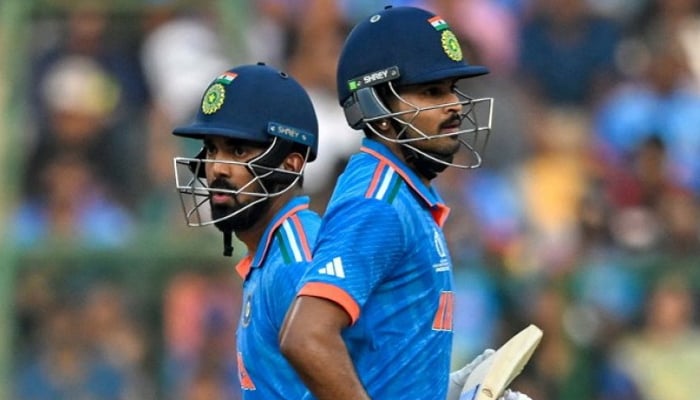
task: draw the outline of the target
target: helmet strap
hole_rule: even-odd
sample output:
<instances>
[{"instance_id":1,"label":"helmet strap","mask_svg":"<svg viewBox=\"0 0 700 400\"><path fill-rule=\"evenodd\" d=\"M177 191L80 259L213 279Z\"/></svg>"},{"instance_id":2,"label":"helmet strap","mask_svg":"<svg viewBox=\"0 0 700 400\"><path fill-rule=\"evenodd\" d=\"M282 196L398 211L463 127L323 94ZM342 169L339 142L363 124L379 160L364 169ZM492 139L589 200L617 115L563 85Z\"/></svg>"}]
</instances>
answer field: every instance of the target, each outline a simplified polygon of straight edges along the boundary
<instances>
[{"instance_id":1,"label":"helmet strap","mask_svg":"<svg viewBox=\"0 0 700 400\"><path fill-rule=\"evenodd\" d=\"M406 144L401 144L400 147L406 163L412 166L418 174L429 180L433 179L440 173L446 169L447 165L446 163L442 163L430 158L415 149L411 146ZM396 139L400 139L406 135L407 128L392 118L390 122L397 133ZM441 159L440 155L433 153L427 152L430 156Z\"/></svg>"},{"instance_id":2,"label":"helmet strap","mask_svg":"<svg viewBox=\"0 0 700 400\"><path fill-rule=\"evenodd\" d=\"M447 168L447 164L438 162L411 148L402 144L401 149L407 164L413 166L416 172L420 175L430 180L434 179L437 175L442 172ZM434 157L439 158L439 155L432 153L430 154Z\"/></svg>"},{"instance_id":3,"label":"helmet strap","mask_svg":"<svg viewBox=\"0 0 700 400\"><path fill-rule=\"evenodd\" d=\"M232 233L229 231L225 232L223 232L223 237L224 245L223 256L227 257L231 257L233 253L232 237Z\"/></svg>"}]
</instances>

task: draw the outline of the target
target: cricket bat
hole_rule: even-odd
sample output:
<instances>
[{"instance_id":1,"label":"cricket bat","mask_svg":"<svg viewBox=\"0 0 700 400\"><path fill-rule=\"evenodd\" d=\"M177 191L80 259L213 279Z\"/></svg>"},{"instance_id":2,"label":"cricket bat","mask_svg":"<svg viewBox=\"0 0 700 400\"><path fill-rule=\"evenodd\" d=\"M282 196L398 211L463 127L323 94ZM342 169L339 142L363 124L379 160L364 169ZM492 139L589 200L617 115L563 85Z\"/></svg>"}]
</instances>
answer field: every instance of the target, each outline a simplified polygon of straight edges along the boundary
<instances>
[{"instance_id":1,"label":"cricket bat","mask_svg":"<svg viewBox=\"0 0 700 400\"><path fill-rule=\"evenodd\" d=\"M459 400L495 400L501 397L512 381L519 375L539 344L543 334L542 330L535 325L531 324L510 339L498 349L496 353L480 364L468 377Z\"/></svg>"}]
</instances>

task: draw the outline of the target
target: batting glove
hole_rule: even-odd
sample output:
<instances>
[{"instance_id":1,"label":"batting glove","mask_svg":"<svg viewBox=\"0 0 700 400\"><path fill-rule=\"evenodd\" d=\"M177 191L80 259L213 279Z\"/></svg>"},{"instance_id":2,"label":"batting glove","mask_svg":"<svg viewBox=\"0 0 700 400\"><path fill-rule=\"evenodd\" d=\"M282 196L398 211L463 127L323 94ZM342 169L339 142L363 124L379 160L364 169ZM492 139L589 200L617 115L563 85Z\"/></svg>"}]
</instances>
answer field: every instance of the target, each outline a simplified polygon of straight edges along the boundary
<instances>
[{"instance_id":1,"label":"batting glove","mask_svg":"<svg viewBox=\"0 0 700 400\"><path fill-rule=\"evenodd\" d=\"M477 366L486 360L494 354L495 350L491 349L487 349L462 368L450 374L449 378L448 391L446 400L459 400L464 385L469 376ZM528 397L521 398L515 397L513 398L507 398L503 400L528 400Z\"/></svg>"},{"instance_id":2,"label":"batting glove","mask_svg":"<svg viewBox=\"0 0 700 400\"><path fill-rule=\"evenodd\" d=\"M503 396L498 400L532 400L529 396L523 393L515 391L510 391L512 390L508 389L503 393Z\"/></svg>"}]
</instances>

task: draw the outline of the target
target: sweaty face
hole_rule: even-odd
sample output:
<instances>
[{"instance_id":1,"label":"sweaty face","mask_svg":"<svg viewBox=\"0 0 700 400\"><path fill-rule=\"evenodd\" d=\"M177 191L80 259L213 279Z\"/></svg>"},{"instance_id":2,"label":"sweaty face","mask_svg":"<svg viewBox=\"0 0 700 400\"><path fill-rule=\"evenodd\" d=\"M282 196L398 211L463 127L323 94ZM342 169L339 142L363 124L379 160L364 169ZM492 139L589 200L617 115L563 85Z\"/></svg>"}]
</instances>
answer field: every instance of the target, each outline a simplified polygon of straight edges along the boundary
<instances>
[{"instance_id":1,"label":"sweaty face","mask_svg":"<svg viewBox=\"0 0 700 400\"><path fill-rule=\"evenodd\" d=\"M267 208L269 203L261 196L255 194L261 192L261 187L245 164L262 153L264 149L251 143L235 139L217 136L209 136L204 141L206 156L205 171L209 188L211 192L210 201L213 220L224 219L214 224L222 231L239 231L249 229Z\"/></svg>"},{"instance_id":2,"label":"sweaty face","mask_svg":"<svg viewBox=\"0 0 700 400\"><path fill-rule=\"evenodd\" d=\"M457 103L460 99L454 91L456 80L450 79L424 84L405 86L398 92L402 99L397 99L390 96L389 105L393 112L410 111L397 118L410 124L402 134L401 138L421 138L427 140L419 140L411 142L414 147L433 154L442 159L450 159L459 150L460 144L457 135L441 137L435 135L447 135L460 131L462 105ZM415 109L424 109L419 112Z\"/></svg>"}]
</instances>

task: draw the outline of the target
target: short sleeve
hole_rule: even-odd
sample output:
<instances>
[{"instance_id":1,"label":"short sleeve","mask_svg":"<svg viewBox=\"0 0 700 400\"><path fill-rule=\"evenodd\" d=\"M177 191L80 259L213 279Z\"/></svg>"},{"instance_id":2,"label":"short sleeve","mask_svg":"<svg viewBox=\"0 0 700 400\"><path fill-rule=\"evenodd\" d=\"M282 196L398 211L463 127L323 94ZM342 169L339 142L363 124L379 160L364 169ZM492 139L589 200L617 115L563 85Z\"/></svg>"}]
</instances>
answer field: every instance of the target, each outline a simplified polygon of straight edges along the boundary
<instances>
[{"instance_id":1,"label":"short sleeve","mask_svg":"<svg viewBox=\"0 0 700 400\"><path fill-rule=\"evenodd\" d=\"M299 285L299 294L325 298L340 304L348 313L354 322L359 316L360 310L377 286L395 267L404 253L405 241L404 229L396 209L390 204L381 200L361 198L352 198L336 205L328 211L323 221L313 255L313 259Z\"/></svg>"}]
</instances>

